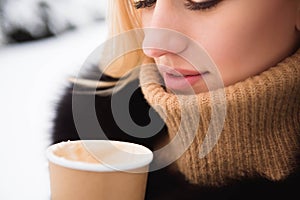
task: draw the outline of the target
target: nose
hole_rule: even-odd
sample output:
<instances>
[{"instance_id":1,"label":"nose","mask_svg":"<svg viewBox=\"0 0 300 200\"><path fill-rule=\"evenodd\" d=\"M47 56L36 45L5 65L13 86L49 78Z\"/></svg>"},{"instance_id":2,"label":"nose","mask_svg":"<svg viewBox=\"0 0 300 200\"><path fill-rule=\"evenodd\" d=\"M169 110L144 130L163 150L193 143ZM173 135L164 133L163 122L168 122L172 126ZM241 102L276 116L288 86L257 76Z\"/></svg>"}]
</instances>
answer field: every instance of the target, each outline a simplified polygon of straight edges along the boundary
<instances>
[{"instance_id":1,"label":"nose","mask_svg":"<svg viewBox=\"0 0 300 200\"><path fill-rule=\"evenodd\" d=\"M181 32L182 27L180 18L180 12L174 4L173 0L157 0L154 8L152 14L148 13L147 22L146 21L147 26L144 30L145 35L143 43L143 51L148 57L157 58L169 53L178 54L185 50L187 46L188 41L186 36L184 36Z\"/></svg>"},{"instance_id":2,"label":"nose","mask_svg":"<svg viewBox=\"0 0 300 200\"><path fill-rule=\"evenodd\" d=\"M162 56L168 53L177 54L179 54L185 50L187 46L187 38L182 34L176 31L170 29L152 28L146 28L144 29L145 37L143 43L143 50L146 55L150 57L155 58Z\"/></svg>"}]
</instances>

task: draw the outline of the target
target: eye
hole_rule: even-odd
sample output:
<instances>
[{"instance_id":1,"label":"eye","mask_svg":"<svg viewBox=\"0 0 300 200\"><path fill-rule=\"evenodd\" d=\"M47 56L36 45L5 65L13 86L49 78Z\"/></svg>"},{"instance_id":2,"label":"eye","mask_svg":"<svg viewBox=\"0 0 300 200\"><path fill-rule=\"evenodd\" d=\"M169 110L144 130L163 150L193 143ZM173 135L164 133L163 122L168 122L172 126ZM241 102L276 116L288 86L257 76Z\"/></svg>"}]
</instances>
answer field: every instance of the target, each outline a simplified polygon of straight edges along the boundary
<instances>
[{"instance_id":1,"label":"eye","mask_svg":"<svg viewBox=\"0 0 300 200\"><path fill-rule=\"evenodd\" d=\"M196 2L191 0L186 0L185 6L189 9L192 10L207 10L214 7L215 6L220 2L223 0L209 0L200 2Z\"/></svg>"},{"instance_id":2,"label":"eye","mask_svg":"<svg viewBox=\"0 0 300 200\"><path fill-rule=\"evenodd\" d=\"M134 6L136 9L145 8L149 8L153 6L156 2L156 0L138 0L134 2Z\"/></svg>"}]
</instances>

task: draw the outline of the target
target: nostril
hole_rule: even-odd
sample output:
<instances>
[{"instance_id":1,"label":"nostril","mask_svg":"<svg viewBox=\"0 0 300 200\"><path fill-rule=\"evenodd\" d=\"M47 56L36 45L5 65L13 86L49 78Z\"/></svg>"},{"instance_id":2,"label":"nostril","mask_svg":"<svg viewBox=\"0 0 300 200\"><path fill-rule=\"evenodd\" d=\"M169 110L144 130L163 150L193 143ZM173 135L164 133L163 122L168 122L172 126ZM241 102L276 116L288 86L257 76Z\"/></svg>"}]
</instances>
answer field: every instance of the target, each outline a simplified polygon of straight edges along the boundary
<instances>
[{"instance_id":1,"label":"nostril","mask_svg":"<svg viewBox=\"0 0 300 200\"><path fill-rule=\"evenodd\" d=\"M153 48L147 47L143 47L143 50L144 54L148 56L148 57L157 58L162 56L167 53L168 53L167 51L155 48L151 47Z\"/></svg>"}]
</instances>

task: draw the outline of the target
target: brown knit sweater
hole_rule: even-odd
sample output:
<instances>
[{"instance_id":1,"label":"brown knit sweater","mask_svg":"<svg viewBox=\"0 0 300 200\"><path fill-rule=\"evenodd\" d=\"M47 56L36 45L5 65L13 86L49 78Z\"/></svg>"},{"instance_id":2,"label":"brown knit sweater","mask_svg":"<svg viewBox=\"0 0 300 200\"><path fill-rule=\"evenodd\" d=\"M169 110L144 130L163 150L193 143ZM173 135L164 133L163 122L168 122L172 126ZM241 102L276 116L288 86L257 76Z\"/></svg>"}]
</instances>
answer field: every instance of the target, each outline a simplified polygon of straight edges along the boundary
<instances>
[{"instance_id":1,"label":"brown knit sweater","mask_svg":"<svg viewBox=\"0 0 300 200\"><path fill-rule=\"evenodd\" d=\"M170 139L174 138L176 134L180 134L183 145L195 132L195 137L187 150L176 162L179 171L185 175L186 179L195 184L210 185L222 185L233 179L238 179L246 176L251 177L259 175L275 181L283 179L294 171L296 157L299 152L300 120L300 50L292 56L266 71L260 74L228 87L210 92L197 94L197 102L189 100L193 96L184 96L184 107L175 95L168 92L161 86L162 80L155 66L142 67L140 74L140 81L143 93L148 102L165 119ZM214 132L221 126L222 128L216 144L210 139L207 144L214 147L203 157L198 156L210 125ZM225 121L218 121L211 124L213 103L225 106ZM211 97L220 93L224 92L226 98L212 101ZM183 106L185 115L184 121L181 120ZM194 123L198 125L195 130Z\"/></svg>"}]
</instances>

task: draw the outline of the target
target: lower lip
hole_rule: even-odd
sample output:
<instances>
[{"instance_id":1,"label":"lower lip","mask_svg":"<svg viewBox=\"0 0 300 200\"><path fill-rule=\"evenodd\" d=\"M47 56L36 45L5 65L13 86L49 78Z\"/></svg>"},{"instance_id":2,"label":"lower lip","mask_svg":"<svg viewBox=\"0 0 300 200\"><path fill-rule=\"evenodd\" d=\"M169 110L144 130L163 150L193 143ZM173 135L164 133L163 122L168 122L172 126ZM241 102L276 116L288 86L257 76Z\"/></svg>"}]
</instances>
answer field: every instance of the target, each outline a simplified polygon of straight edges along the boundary
<instances>
[{"instance_id":1,"label":"lower lip","mask_svg":"<svg viewBox=\"0 0 300 200\"><path fill-rule=\"evenodd\" d=\"M176 91L187 91L191 90L194 84L199 81L202 77L202 75L198 74L199 75L181 76L180 77L171 75L172 74L165 73L164 76L164 80L167 88Z\"/></svg>"}]
</instances>

